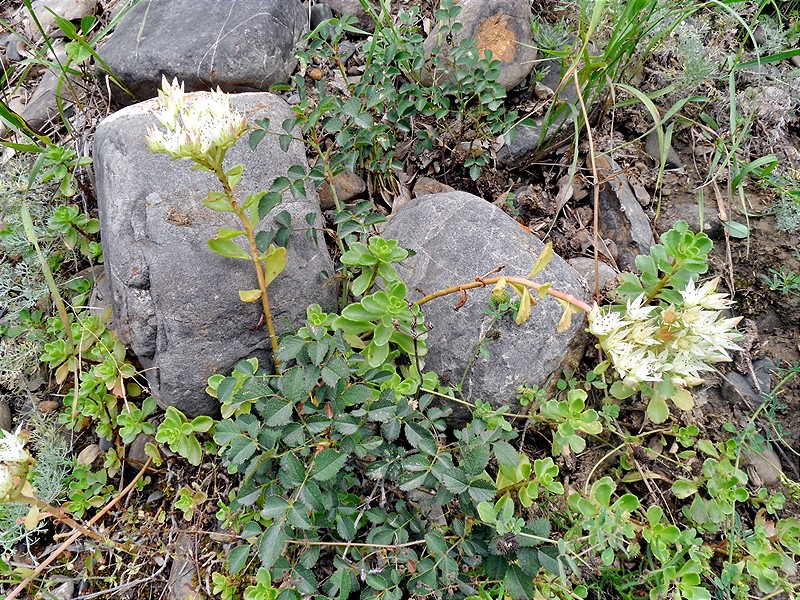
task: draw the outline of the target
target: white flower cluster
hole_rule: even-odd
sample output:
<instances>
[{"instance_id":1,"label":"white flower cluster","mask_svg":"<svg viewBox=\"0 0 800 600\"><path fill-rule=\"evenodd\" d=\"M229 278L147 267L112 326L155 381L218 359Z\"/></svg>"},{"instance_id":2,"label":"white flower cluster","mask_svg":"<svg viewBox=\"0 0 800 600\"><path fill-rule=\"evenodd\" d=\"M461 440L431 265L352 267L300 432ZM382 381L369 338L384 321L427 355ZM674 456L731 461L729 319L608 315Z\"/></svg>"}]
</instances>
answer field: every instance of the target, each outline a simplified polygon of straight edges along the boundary
<instances>
[{"instance_id":1,"label":"white flower cluster","mask_svg":"<svg viewBox=\"0 0 800 600\"><path fill-rule=\"evenodd\" d=\"M220 90L201 95L190 103L186 104L183 83L179 84L176 78L171 85L164 77L158 96L158 103L161 109L155 114L166 131L151 126L145 139L146 145L151 153L166 153L177 159L184 158L199 160L204 158L218 156L233 145L247 130L247 122L244 115L231 109L229 96Z\"/></svg>"},{"instance_id":2,"label":"white flower cluster","mask_svg":"<svg viewBox=\"0 0 800 600\"><path fill-rule=\"evenodd\" d=\"M666 378L679 387L690 387L702 383L700 372L712 370L711 364L731 360L727 351L740 349L736 343L742 336L735 328L742 317L723 318L719 312L733 305L724 293L714 293L720 279L715 279L698 288L691 279L682 294L683 306L670 305L654 313L658 307L653 305L644 305L644 294L628 302L624 312L594 306L589 316L589 331L600 340L599 346L606 352L623 383L634 390L640 383L656 384Z\"/></svg>"},{"instance_id":3,"label":"white flower cluster","mask_svg":"<svg viewBox=\"0 0 800 600\"><path fill-rule=\"evenodd\" d=\"M19 436L19 430L14 434L1 430L2 437L0 437L0 502L4 502L12 499L13 493L18 486L14 479L18 477L24 477L32 460L30 454L24 448L24 442Z\"/></svg>"}]
</instances>

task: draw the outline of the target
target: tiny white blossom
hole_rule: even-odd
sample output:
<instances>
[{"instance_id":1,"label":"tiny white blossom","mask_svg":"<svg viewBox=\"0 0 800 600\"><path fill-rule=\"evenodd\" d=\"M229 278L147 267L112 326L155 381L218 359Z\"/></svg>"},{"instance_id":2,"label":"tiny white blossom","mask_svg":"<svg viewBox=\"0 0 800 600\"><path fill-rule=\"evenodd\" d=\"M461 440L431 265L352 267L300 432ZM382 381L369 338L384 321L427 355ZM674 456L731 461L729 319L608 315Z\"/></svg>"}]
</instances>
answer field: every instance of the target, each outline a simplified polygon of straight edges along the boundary
<instances>
[{"instance_id":1,"label":"tiny white blossom","mask_svg":"<svg viewBox=\"0 0 800 600\"><path fill-rule=\"evenodd\" d=\"M602 337L631 323L623 319L619 313L614 311L603 311L596 303L588 315L589 325L589 331L597 337Z\"/></svg>"},{"instance_id":2,"label":"tiny white blossom","mask_svg":"<svg viewBox=\"0 0 800 600\"><path fill-rule=\"evenodd\" d=\"M208 94L198 96L187 104L183 87L176 79L171 84L163 77L162 88L159 92L158 103L160 108L155 114L159 122L166 130L155 127L149 128L145 142L151 153L166 153L175 158L187 158L195 160L217 156L232 146L247 131L247 123L244 115L231 109L229 96L219 89Z\"/></svg>"},{"instance_id":3,"label":"tiny white blossom","mask_svg":"<svg viewBox=\"0 0 800 600\"><path fill-rule=\"evenodd\" d=\"M651 313L655 310L656 306L647 305L643 305L645 298L645 294L640 294L637 298L627 303L626 314L627 317L635 321L644 321L648 319Z\"/></svg>"},{"instance_id":4,"label":"tiny white blossom","mask_svg":"<svg viewBox=\"0 0 800 600\"><path fill-rule=\"evenodd\" d=\"M696 289L694 280L690 280L685 289L680 291L684 301L684 305L688 307L699 306L708 310L723 310L731 307L732 303L728 298L726 294L720 293L713 293L721 280L717 277Z\"/></svg>"},{"instance_id":5,"label":"tiny white blossom","mask_svg":"<svg viewBox=\"0 0 800 600\"><path fill-rule=\"evenodd\" d=\"M30 455L24 447L24 442L19 436L19 430L14 434L1 430L2 436L0 439L0 465L7 466L13 471L15 467L28 463L31 459Z\"/></svg>"}]
</instances>

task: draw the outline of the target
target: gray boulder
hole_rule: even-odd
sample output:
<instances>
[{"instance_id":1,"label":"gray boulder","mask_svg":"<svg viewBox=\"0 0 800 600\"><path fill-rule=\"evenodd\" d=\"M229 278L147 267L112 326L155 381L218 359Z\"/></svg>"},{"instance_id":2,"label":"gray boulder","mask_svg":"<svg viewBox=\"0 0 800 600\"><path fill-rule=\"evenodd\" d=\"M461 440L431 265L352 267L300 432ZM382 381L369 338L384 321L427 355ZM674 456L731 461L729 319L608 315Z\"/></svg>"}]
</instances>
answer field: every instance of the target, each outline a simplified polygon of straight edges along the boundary
<instances>
[{"instance_id":1,"label":"gray boulder","mask_svg":"<svg viewBox=\"0 0 800 600\"><path fill-rule=\"evenodd\" d=\"M537 53L531 34L531 14L530 3L526 0L495 0L489 3L482 0L463 0L457 4L461 9L455 20L463 26L459 31L453 33L447 38L440 33L440 24L436 25L424 43L425 49L429 55L437 45L446 52L448 48L458 46L463 40L472 39L482 56L486 49L491 50L493 59L501 61L500 74L497 81L509 91L525 79L533 68Z\"/></svg>"},{"instance_id":2,"label":"gray boulder","mask_svg":"<svg viewBox=\"0 0 800 600\"><path fill-rule=\"evenodd\" d=\"M391 220L382 235L399 241L400 245L417 252L400 266L399 273L406 280L409 290L419 289L428 294L454 284L469 282L503 264L502 274L526 277L544 245L498 208L478 197L465 192L444 192L419 197L407 203ZM463 397L473 402L478 399L490 402L494 407L509 406L513 411L519 408L516 389L523 383L551 389L562 369L578 361L586 348L586 317L574 316L572 326L563 335L555 331L563 309L553 298L547 297L533 307L531 319L518 327L511 316L505 316L494 325L485 347L490 356L477 355L464 380ZM428 336L427 369L438 372L446 383L458 385L476 351L479 340L486 335L493 319L484 312L489 305L491 287L471 290L466 304L458 310L453 310L459 299L457 294L431 301L422 307L427 323L434 325ZM557 255L535 281L551 282L553 287L585 300L586 296L575 270ZM454 405L455 423L464 418L464 410Z\"/></svg>"},{"instance_id":3,"label":"gray boulder","mask_svg":"<svg viewBox=\"0 0 800 600\"><path fill-rule=\"evenodd\" d=\"M205 90L218 86L226 92L266 91L272 84L288 80L297 65L294 56L295 47L307 29L307 11L298 0L149 0L140 3L125 16L97 52L118 80L132 92L133 97L114 87L115 99L124 104L155 97L163 75L183 81L187 91Z\"/></svg>"},{"instance_id":4,"label":"gray boulder","mask_svg":"<svg viewBox=\"0 0 800 600\"><path fill-rule=\"evenodd\" d=\"M147 128L156 122L150 111L156 107L153 100L123 109L102 121L97 130L94 148L96 182L106 269L117 332L121 340L133 350L144 368L152 394L163 405L173 405L191 415L214 413L218 404L204 392L208 376L229 370L239 359L256 355L265 367L270 364L266 327L257 328L261 312L260 303L242 303L237 292L258 287L251 262L217 256L206 244L220 226L240 228L235 216L206 209L201 203L209 191L219 191L219 182L209 173L190 170L190 161L172 161L164 154L148 154L144 140ZM279 332L303 321L307 304L318 302L329 310L335 309L336 286L324 286L323 270L332 275L333 265L319 235L320 244L310 240L299 230L290 239L286 268L269 288L274 319ZM253 152L244 138L228 152L227 166L244 163L244 175L235 192L239 198L268 188L276 177L285 175L291 165L307 166L303 145L295 140L284 153L273 136L267 136ZM269 93L251 93L232 96L233 107L247 114L249 120L266 117L279 124L291 114L286 102ZM271 227L273 214L288 209L298 230L306 227L305 215L314 213L317 227L322 227L316 194L309 185L306 199L298 201L288 196L262 223L261 228Z\"/></svg>"}]
</instances>

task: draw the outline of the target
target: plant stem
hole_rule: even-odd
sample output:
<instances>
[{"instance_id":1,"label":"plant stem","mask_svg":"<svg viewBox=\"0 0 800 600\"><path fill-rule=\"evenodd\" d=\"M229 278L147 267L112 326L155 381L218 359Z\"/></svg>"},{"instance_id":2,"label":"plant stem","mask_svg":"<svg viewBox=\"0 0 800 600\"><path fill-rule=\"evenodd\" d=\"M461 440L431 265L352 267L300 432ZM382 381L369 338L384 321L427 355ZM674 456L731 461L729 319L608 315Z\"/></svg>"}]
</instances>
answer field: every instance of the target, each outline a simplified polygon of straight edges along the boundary
<instances>
[{"instance_id":1,"label":"plant stem","mask_svg":"<svg viewBox=\"0 0 800 600\"><path fill-rule=\"evenodd\" d=\"M88 528L74 520L65 512L59 508L53 506L35 497L20 494L15 497L19 500L37 508L42 512L48 514L84 535L97 541L105 545L116 545L112 541L104 538L94 530Z\"/></svg>"},{"instance_id":2,"label":"plant stem","mask_svg":"<svg viewBox=\"0 0 800 600\"><path fill-rule=\"evenodd\" d=\"M538 291L543 285L522 277L506 277L477 278L472 282L451 286L429 294L414 302L418 307L430 301L447 295L498 283L501 279L513 284L521 285ZM546 294L569 303L587 313L591 312L592 308L586 303L571 295L552 288L548 288Z\"/></svg>"},{"instance_id":3,"label":"plant stem","mask_svg":"<svg viewBox=\"0 0 800 600\"><path fill-rule=\"evenodd\" d=\"M267 285L263 267L256 242L254 229L244 211L236 201L231 187L222 166L221 161L213 165L213 169L223 187L226 196L234 212L242 223L249 246L253 265L255 270L261 295L262 308L272 349L272 355L276 373L279 371L280 363L277 357L278 342L271 313L267 290Z\"/></svg>"}]
</instances>

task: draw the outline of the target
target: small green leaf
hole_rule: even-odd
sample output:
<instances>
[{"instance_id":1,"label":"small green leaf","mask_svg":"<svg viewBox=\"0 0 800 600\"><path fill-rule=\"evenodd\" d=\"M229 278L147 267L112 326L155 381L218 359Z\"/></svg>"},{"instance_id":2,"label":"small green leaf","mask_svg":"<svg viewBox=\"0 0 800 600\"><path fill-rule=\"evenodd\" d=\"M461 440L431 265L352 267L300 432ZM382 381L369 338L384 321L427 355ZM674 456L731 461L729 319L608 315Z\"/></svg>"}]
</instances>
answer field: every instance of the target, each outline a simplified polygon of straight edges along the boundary
<instances>
[{"instance_id":1,"label":"small green leaf","mask_svg":"<svg viewBox=\"0 0 800 600\"><path fill-rule=\"evenodd\" d=\"M338 472L342 469L348 457L347 453L337 451L331 448L327 448L320 453L317 457L314 466L314 471L312 475L313 479L319 481L326 481L336 476Z\"/></svg>"},{"instance_id":2,"label":"small green leaf","mask_svg":"<svg viewBox=\"0 0 800 600\"><path fill-rule=\"evenodd\" d=\"M678 479L673 484L671 489L675 496L680 499L684 499L697 492L697 485L692 481L684 479Z\"/></svg>"},{"instance_id":3,"label":"small green leaf","mask_svg":"<svg viewBox=\"0 0 800 600\"><path fill-rule=\"evenodd\" d=\"M254 289L252 290L242 290L238 291L240 299L244 302L254 302L260 299L262 293L260 289Z\"/></svg>"},{"instance_id":4,"label":"small green leaf","mask_svg":"<svg viewBox=\"0 0 800 600\"><path fill-rule=\"evenodd\" d=\"M261 258L265 261L265 282L267 286L283 271L286 265L286 248L278 246L271 246Z\"/></svg>"},{"instance_id":5,"label":"small green leaf","mask_svg":"<svg viewBox=\"0 0 800 600\"><path fill-rule=\"evenodd\" d=\"M258 552L262 565L266 569L270 569L281 555L283 555L285 542L289 539L283 528L281 523L276 522L271 526L259 537L258 544Z\"/></svg>"},{"instance_id":6,"label":"small green leaf","mask_svg":"<svg viewBox=\"0 0 800 600\"><path fill-rule=\"evenodd\" d=\"M723 222L723 225L729 236L734 238L743 239L749 237L749 230L747 226L743 224L737 222L733 220Z\"/></svg>"},{"instance_id":7,"label":"small green leaf","mask_svg":"<svg viewBox=\"0 0 800 600\"><path fill-rule=\"evenodd\" d=\"M669 417L669 409L665 400L661 396L655 395L651 397L647 407L647 415L653 423L657 424L665 422Z\"/></svg>"},{"instance_id":8,"label":"small green leaf","mask_svg":"<svg viewBox=\"0 0 800 600\"><path fill-rule=\"evenodd\" d=\"M213 238L208 240L208 246L217 254L228 258L247 259L245 260L251 259L249 254L230 239L215 239Z\"/></svg>"}]
</instances>

